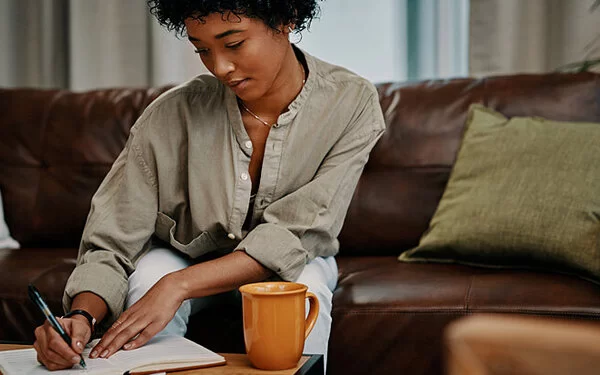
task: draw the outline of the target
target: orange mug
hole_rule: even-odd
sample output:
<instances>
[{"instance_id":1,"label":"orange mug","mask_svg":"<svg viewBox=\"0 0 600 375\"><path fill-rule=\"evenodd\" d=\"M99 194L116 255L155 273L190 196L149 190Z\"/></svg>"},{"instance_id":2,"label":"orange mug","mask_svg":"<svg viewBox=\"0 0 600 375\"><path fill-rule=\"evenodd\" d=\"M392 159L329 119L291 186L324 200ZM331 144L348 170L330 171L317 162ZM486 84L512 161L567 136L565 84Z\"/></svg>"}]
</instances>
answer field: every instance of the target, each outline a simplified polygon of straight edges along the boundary
<instances>
[{"instance_id":1,"label":"orange mug","mask_svg":"<svg viewBox=\"0 0 600 375\"><path fill-rule=\"evenodd\" d=\"M244 285L239 288L242 295L243 323L246 352L251 363L257 368L265 370L282 370L295 367L301 357L305 340L315 324L319 310L319 303L317 297L312 293L307 291L307 286L302 284L289 282L263 282ZM308 298L310 309L306 317L306 298Z\"/></svg>"}]
</instances>

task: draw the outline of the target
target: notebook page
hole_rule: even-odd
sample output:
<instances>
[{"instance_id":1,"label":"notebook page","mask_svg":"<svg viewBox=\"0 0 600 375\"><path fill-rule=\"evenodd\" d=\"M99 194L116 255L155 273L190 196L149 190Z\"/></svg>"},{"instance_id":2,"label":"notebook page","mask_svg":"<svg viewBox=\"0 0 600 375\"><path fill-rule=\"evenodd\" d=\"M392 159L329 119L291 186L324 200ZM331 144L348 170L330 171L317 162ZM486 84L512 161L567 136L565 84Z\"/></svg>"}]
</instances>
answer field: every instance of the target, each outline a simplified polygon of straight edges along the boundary
<instances>
[{"instance_id":1,"label":"notebook page","mask_svg":"<svg viewBox=\"0 0 600 375\"><path fill-rule=\"evenodd\" d=\"M196 364L207 363L218 363L224 361L223 357L189 340L179 336L160 336L152 338L144 347L129 351L120 350L108 359L92 359L88 357L91 350L99 340L95 340L84 350L83 354L88 369L82 369L78 365L70 369L51 372L37 362L37 355L34 349L13 350L0 352L0 369L4 375L109 375L120 374L128 370L143 366L150 366L154 368L174 367L167 364L177 364L177 368L192 363Z\"/></svg>"},{"instance_id":2,"label":"notebook page","mask_svg":"<svg viewBox=\"0 0 600 375\"><path fill-rule=\"evenodd\" d=\"M224 361L223 357L183 337L171 335L153 337L146 345L137 349L126 351L122 350L114 354L110 359L120 367L130 370L142 366L146 366L155 364L186 363L192 362L197 363L216 363Z\"/></svg>"},{"instance_id":3,"label":"notebook page","mask_svg":"<svg viewBox=\"0 0 600 375\"><path fill-rule=\"evenodd\" d=\"M87 369L83 369L77 365L70 369L54 371L50 371L37 362L37 355L34 349L24 349L20 350L0 351L0 370L3 375L46 375L50 374L55 375L111 375L124 372L116 367L111 361L102 359L90 359L84 356L86 361Z\"/></svg>"}]
</instances>

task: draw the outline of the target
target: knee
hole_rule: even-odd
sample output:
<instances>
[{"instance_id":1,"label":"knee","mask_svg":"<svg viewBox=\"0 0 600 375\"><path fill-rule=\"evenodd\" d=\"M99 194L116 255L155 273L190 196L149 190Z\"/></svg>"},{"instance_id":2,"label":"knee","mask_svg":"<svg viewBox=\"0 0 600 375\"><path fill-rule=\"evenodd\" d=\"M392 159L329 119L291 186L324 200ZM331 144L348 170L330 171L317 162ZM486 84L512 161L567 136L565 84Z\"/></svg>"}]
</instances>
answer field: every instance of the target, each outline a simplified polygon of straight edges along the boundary
<instances>
[{"instance_id":1,"label":"knee","mask_svg":"<svg viewBox=\"0 0 600 375\"><path fill-rule=\"evenodd\" d=\"M134 272L129 276L129 289L139 289L144 291L148 290L164 276L170 273L183 269L188 265L184 259L180 257L169 249L153 249L139 261Z\"/></svg>"},{"instance_id":2,"label":"knee","mask_svg":"<svg viewBox=\"0 0 600 375\"><path fill-rule=\"evenodd\" d=\"M159 264L156 266L147 263L139 267L129 276L128 283L128 292L126 304L127 308L144 296L161 278L169 273L176 271L178 269L164 268Z\"/></svg>"},{"instance_id":3,"label":"knee","mask_svg":"<svg viewBox=\"0 0 600 375\"><path fill-rule=\"evenodd\" d=\"M130 293L134 292L138 293L140 292L145 293L164 276L164 274L150 271L146 268L138 268L131 274L128 280L129 291Z\"/></svg>"},{"instance_id":4,"label":"knee","mask_svg":"<svg viewBox=\"0 0 600 375\"><path fill-rule=\"evenodd\" d=\"M320 314L324 314L329 315L331 311L332 307L332 300L333 294L325 284L319 283L312 283L312 285L308 285L308 291L314 294L317 298L319 302L319 306ZM308 307L308 300L307 302L307 309Z\"/></svg>"},{"instance_id":5,"label":"knee","mask_svg":"<svg viewBox=\"0 0 600 375\"><path fill-rule=\"evenodd\" d=\"M308 286L308 291L314 293L319 299L320 300L322 299L331 300L333 294L326 284L322 283L307 283L309 284L304 284Z\"/></svg>"},{"instance_id":6,"label":"knee","mask_svg":"<svg viewBox=\"0 0 600 375\"><path fill-rule=\"evenodd\" d=\"M147 293L161 278L169 272L155 272L157 271L146 267L142 267L135 270L130 276L128 280L128 292L126 300L126 308L130 307Z\"/></svg>"}]
</instances>

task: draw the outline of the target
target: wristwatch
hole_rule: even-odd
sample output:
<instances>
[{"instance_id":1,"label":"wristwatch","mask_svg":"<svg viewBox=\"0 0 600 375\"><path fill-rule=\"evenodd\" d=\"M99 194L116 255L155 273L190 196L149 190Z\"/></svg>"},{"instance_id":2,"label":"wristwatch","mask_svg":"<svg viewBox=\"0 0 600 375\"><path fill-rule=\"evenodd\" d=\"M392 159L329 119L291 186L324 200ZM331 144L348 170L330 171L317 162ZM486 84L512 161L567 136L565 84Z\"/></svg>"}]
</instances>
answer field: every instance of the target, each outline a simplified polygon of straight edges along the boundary
<instances>
[{"instance_id":1,"label":"wristwatch","mask_svg":"<svg viewBox=\"0 0 600 375\"><path fill-rule=\"evenodd\" d=\"M69 312L62 317L63 318L67 318L71 317L75 315L81 315L85 317L88 321L90 325L93 334L95 328L96 320L91 314L84 310L78 309Z\"/></svg>"}]
</instances>

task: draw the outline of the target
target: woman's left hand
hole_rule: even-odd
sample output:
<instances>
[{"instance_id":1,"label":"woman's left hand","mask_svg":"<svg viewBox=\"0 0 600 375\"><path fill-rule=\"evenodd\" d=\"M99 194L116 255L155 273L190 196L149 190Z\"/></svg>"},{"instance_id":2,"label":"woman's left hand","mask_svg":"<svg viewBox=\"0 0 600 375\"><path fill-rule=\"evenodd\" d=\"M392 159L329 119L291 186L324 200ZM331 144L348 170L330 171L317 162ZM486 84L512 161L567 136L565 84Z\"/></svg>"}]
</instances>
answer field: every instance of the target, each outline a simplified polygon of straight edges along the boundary
<instances>
[{"instance_id":1,"label":"woman's left hand","mask_svg":"<svg viewBox=\"0 0 600 375\"><path fill-rule=\"evenodd\" d=\"M163 277L139 300L123 313L119 317L94 348L90 354L90 358L107 358L120 349L130 350L142 346L164 328L173 317L185 299L185 295L181 283L177 281L176 272Z\"/></svg>"}]
</instances>

